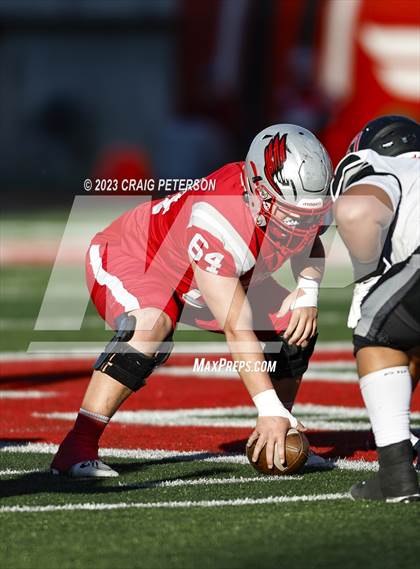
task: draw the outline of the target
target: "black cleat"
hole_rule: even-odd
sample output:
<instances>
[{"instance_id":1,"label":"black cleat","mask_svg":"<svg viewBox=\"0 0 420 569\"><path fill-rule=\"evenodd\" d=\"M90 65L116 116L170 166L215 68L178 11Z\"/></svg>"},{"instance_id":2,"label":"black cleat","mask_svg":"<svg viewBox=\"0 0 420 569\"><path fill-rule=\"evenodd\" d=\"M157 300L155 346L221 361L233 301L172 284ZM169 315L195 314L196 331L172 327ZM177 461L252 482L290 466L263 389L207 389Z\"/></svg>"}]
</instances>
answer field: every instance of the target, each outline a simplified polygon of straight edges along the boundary
<instances>
[{"instance_id":1,"label":"black cleat","mask_svg":"<svg viewBox=\"0 0 420 569\"><path fill-rule=\"evenodd\" d=\"M379 472L369 480L354 484L350 490L351 497L355 500L371 500L391 502L405 502L420 501L420 491L416 472L412 463L412 446L409 440L406 440L386 446L378 448L379 466Z\"/></svg>"},{"instance_id":2,"label":"black cleat","mask_svg":"<svg viewBox=\"0 0 420 569\"><path fill-rule=\"evenodd\" d=\"M368 480L360 482L355 484L351 487L350 492L351 497L355 500L384 500L384 496L381 489L380 485L379 476L377 475Z\"/></svg>"}]
</instances>

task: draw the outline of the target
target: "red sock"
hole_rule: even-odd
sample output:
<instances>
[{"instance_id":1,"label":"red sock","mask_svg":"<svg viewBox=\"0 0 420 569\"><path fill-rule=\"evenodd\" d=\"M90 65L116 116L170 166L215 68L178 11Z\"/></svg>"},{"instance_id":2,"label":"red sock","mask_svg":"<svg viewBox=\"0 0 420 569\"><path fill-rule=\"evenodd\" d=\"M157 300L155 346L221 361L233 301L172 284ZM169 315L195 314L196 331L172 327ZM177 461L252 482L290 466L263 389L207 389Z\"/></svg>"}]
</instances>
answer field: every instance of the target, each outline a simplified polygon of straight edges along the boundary
<instances>
[{"instance_id":1,"label":"red sock","mask_svg":"<svg viewBox=\"0 0 420 569\"><path fill-rule=\"evenodd\" d=\"M93 414L81 409L77 417L74 427L67 435L61 444L52 462L51 467L57 469L61 472L67 471L73 465L85 461L98 459L98 452L99 440L103 432L109 421L109 417Z\"/></svg>"}]
</instances>

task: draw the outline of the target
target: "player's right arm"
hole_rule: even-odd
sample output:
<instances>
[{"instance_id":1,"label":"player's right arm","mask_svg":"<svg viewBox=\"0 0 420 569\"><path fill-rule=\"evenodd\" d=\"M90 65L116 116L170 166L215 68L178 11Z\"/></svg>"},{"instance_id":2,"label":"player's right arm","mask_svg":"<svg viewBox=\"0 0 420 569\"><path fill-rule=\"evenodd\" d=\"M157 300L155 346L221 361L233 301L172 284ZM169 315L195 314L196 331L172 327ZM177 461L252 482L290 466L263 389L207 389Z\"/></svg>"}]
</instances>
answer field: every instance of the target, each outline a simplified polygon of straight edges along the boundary
<instances>
[{"instance_id":1,"label":"player's right arm","mask_svg":"<svg viewBox=\"0 0 420 569\"><path fill-rule=\"evenodd\" d=\"M275 444L277 444L280 458L284 463L285 458L284 441L288 430L291 426L295 426L300 430L304 429L284 407L276 395L268 373L260 370L264 357L260 344L253 330L251 309L242 285L237 277L222 277L202 269L193 263L195 279L207 305L219 323L223 330L234 361L238 362L239 372L243 382L258 409L259 414L256 427L249 440L250 445L257 439L252 460L257 461L260 452L266 446L267 463L269 467L273 466Z\"/></svg>"},{"instance_id":2,"label":"player's right arm","mask_svg":"<svg viewBox=\"0 0 420 569\"><path fill-rule=\"evenodd\" d=\"M370 263L378 260L383 246L384 232L389 226L393 217L393 206L391 200L382 188L366 183L351 186L334 204L334 214L340 234L353 258L357 259L361 263Z\"/></svg>"},{"instance_id":3,"label":"player's right arm","mask_svg":"<svg viewBox=\"0 0 420 569\"><path fill-rule=\"evenodd\" d=\"M397 178L380 169L378 173L367 159L375 160L375 154L368 150L347 155L337 166L331 188L334 203L333 210L335 219L339 233L349 252L352 262L356 284L347 322L349 328L355 329L361 315L361 304L371 288L379 277L377 272L388 231L391 226L401 195L400 184Z\"/></svg>"},{"instance_id":4,"label":"player's right arm","mask_svg":"<svg viewBox=\"0 0 420 569\"><path fill-rule=\"evenodd\" d=\"M400 180L378 162L378 155L370 150L364 150L359 152L347 154L337 165L331 185L331 193L334 204L333 211L338 230L350 254L354 267L356 280L360 280L375 270L380 257L388 229L394 217L401 195Z\"/></svg>"}]
</instances>

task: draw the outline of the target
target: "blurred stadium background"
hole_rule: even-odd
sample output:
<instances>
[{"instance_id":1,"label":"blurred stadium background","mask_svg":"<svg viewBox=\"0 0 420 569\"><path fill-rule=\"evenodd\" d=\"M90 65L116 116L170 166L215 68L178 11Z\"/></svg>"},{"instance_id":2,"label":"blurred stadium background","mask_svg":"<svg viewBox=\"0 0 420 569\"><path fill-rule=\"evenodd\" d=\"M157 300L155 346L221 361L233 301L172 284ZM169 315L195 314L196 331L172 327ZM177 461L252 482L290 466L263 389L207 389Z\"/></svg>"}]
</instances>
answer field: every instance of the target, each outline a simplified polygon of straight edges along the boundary
<instances>
[{"instance_id":1,"label":"blurred stadium background","mask_svg":"<svg viewBox=\"0 0 420 569\"><path fill-rule=\"evenodd\" d=\"M243 159L253 134L272 122L291 122L303 125L320 135L336 164L354 133L374 115L396 112L419 118L420 65L419 10L416 0L179 0L1 0L0 5L0 172L2 185L1 261L3 266L1 285L2 350L26 350L29 340L45 338L33 327L75 198L87 195L82 186L84 178L194 178L202 176L226 162ZM347 257L332 229L327 237L335 245L329 250L328 289L320 299L328 305L320 315L326 339L349 339L344 326L344 310L349 297ZM113 214L115 204L110 202L103 215L93 206L78 224L59 261L78 282L83 236L94 226L101 227ZM69 303L73 286L61 287L61 304ZM51 330L67 327L58 313ZM88 328L100 326L91 312ZM71 338L85 340L83 330Z\"/></svg>"},{"instance_id":2,"label":"blurred stadium background","mask_svg":"<svg viewBox=\"0 0 420 569\"><path fill-rule=\"evenodd\" d=\"M1 191L0 264L0 518L2 526L0 566L17 568L58 567L69 569L131 567L182 569L276 567L323 569L418 567L418 512L412 508L374 504L349 504L347 488L376 466L368 420L359 391L346 321L351 292L351 271L345 249L332 226L323 237L327 246L327 271L320 297L320 341L299 394L296 412L308 427L312 449L337 461L335 470L272 481L255 477L242 452L256 413L239 381L231 375L221 377L192 374L192 356L175 354L138 397L131 398L105 432L102 444L106 458L123 475L117 480L87 484L58 480L44 474L58 445L71 425L89 377L92 357L111 335L88 302L83 259L90 237L124 209L134 206L138 197L88 193L82 188L85 178L198 178L229 161L242 160L255 133L272 122L295 122L316 132L337 164L352 137L367 121L380 114L399 113L420 119L420 12L418 0L0 0L0 169ZM184 329L177 332L178 347L200 353L199 341L218 354L221 336ZM413 427L420 427L420 397L413 397ZM285 285L293 284L287 267L277 275Z\"/></svg>"}]
</instances>

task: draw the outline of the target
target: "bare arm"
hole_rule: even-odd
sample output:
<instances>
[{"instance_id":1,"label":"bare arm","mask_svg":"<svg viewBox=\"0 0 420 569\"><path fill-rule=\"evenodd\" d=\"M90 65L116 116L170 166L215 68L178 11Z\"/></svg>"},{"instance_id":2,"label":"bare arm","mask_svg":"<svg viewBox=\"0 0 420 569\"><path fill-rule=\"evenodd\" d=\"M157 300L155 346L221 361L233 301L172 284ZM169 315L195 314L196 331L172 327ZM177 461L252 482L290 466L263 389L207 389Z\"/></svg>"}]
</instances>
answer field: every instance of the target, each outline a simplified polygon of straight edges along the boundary
<instances>
[{"instance_id":1,"label":"bare arm","mask_svg":"<svg viewBox=\"0 0 420 569\"><path fill-rule=\"evenodd\" d=\"M295 256L290 259L292 271L297 281L297 287L292 293L287 296L282 305L279 312L279 316L283 316L290 309L292 313L289 324L284 334L284 338L287 339L289 344L305 347L309 339L316 334L317 324L317 297L319 284L323 276L325 263L325 254L323 245L321 240L318 235L312 244L305 249L301 254Z\"/></svg>"},{"instance_id":2,"label":"bare arm","mask_svg":"<svg viewBox=\"0 0 420 569\"><path fill-rule=\"evenodd\" d=\"M293 256L290 260L292 271L297 282L299 276L307 277L321 281L324 273L325 263L325 251L320 237L317 235L313 243L308 246L301 254Z\"/></svg>"},{"instance_id":3,"label":"bare arm","mask_svg":"<svg viewBox=\"0 0 420 569\"><path fill-rule=\"evenodd\" d=\"M195 278L198 286L209 308L223 329L234 361L246 363L249 369L243 367L239 373L244 384L252 398L264 393L276 398L273 403L279 414L263 411L259 407L259 416L256 427L249 440L251 442L257 440L254 451L253 460L257 461L260 451L266 446L267 465L272 468L274 461L274 448L277 443L280 458L284 463L284 442L286 434L291 425L289 416L293 419L274 394L269 391L274 389L271 380L267 372L261 370L261 365L265 359L259 342L253 330L252 321L252 311L241 283L237 278L221 277L210 273L199 268L193 263ZM297 428L304 429L299 423Z\"/></svg>"},{"instance_id":4,"label":"bare arm","mask_svg":"<svg viewBox=\"0 0 420 569\"><path fill-rule=\"evenodd\" d=\"M341 195L334 205L334 214L339 232L352 257L361 263L369 263L377 261L382 249L386 229L391 223L393 216L393 207L391 201L386 192L377 186L366 184L357 184Z\"/></svg>"},{"instance_id":5,"label":"bare arm","mask_svg":"<svg viewBox=\"0 0 420 569\"><path fill-rule=\"evenodd\" d=\"M238 278L219 277L195 266L194 271L196 281L207 305L224 331L234 361L244 361L252 363L264 361L264 356L259 342L253 330L252 317L252 312L244 290ZM241 372L241 378L252 398L260 392L273 387L267 372L249 372L245 370ZM250 367L257 367L252 365Z\"/></svg>"}]
</instances>

